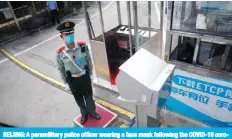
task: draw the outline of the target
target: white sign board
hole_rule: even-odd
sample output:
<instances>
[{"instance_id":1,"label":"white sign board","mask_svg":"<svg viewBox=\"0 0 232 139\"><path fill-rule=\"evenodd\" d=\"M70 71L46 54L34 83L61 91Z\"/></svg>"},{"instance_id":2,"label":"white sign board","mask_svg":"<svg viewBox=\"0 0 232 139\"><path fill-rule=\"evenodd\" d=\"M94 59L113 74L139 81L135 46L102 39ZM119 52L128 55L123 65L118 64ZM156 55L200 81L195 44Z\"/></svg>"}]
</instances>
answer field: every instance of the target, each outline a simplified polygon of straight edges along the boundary
<instances>
[{"instance_id":1,"label":"white sign board","mask_svg":"<svg viewBox=\"0 0 232 139\"><path fill-rule=\"evenodd\" d=\"M173 74L172 79L166 82L161 93L172 92L166 103L167 107L170 111L174 111L188 117L216 126L224 126L222 127L228 126L232 126L232 82L226 81L221 80L208 77L205 77L194 74L180 70L176 69Z\"/></svg>"}]
</instances>

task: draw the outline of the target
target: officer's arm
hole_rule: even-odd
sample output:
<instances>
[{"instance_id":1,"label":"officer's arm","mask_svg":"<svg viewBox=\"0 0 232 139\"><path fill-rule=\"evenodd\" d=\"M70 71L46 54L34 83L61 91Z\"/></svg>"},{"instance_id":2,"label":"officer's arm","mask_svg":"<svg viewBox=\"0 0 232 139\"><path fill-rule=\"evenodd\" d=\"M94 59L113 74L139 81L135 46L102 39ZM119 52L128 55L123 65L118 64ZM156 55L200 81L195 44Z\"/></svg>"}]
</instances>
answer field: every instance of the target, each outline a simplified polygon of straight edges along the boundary
<instances>
[{"instance_id":1,"label":"officer's arm","mask_svg":"<svg viewBox=\"0 0 232 139\"><path fill-rule=\"evenodd\" d=\"M86 55L87 65L89 70L89 74L92 75L92 71L93 67L92 61L89 50L87 44L86 47Z\"/></svg>"},{"instance_id":2,"label":"officer's arm","mask_svg":"<svg viewBox=\"0 0 232 139\"><path fill-rule=\"evenodd\" d=\"M61 78L64 82L64 83L68 82L66 80L66 77L64 65L63 61L60 60L59 55L58 53L56 56L57 66L61 76Z\"/></svg>"}]
</instances>

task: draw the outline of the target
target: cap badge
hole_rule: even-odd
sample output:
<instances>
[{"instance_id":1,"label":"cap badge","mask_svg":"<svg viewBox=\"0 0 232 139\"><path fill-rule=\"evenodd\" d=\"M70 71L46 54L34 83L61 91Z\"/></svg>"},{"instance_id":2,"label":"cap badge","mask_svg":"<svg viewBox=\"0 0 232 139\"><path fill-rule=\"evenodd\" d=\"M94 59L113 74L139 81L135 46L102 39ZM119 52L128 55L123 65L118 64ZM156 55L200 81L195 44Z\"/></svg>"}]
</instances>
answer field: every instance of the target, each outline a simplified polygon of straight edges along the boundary
<instances>
[{"instance_id":1,"label":"cap badge","mask_svg":"<svg viewBox=\"0 0 232 139\"><path fill-rule=\"evenodd\" d=\"M65 27L69 27L70 25L71 24L67 22L66 24L65 22Z\"/></svg>"}]
</instances>

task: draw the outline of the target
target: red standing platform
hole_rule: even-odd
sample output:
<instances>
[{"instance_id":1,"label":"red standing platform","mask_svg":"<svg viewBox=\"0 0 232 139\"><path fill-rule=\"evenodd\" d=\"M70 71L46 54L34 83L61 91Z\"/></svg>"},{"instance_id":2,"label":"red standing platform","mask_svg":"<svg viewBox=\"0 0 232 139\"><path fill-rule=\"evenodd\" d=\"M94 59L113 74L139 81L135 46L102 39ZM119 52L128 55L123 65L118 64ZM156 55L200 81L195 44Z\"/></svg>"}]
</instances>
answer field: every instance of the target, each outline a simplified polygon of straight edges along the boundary
<instances>
[{"instance_id":1,"label":"red standing platform","mask_svg":"<svg viewBox=\"0 0 232 139\"><path fill-rule=\"evenodd\" d=\"M81 119L81 115L77 116L74 120L74 123L78 125L83 128L94 127L107 127L117 116L118 115L114 113L100 105L96 103L96 111L101 117L101 119L99 120L97 120L90 116L88 116L88 118L87 122L83 125L80 123Z\"/></svg>"}]
</instances>

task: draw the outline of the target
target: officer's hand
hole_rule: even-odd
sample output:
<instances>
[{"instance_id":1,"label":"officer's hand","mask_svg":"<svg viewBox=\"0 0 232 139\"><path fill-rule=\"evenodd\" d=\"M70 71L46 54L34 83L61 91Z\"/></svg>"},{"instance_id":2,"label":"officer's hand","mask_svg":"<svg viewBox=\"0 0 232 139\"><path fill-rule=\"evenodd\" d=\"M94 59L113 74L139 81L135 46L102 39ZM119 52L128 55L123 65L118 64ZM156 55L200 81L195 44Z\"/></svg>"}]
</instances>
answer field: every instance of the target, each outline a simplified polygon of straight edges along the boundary
<instances>
[{"instance_id":1,"label":"officer's hand","mask_svg":"<svg viewBox=\"0 0 232 139\"><path fill-rule=\"evenodd\" d=\"M70 91L70 88L68 84L66 82L65 87L65 91Z\"/></svg>"}]
</instances>

